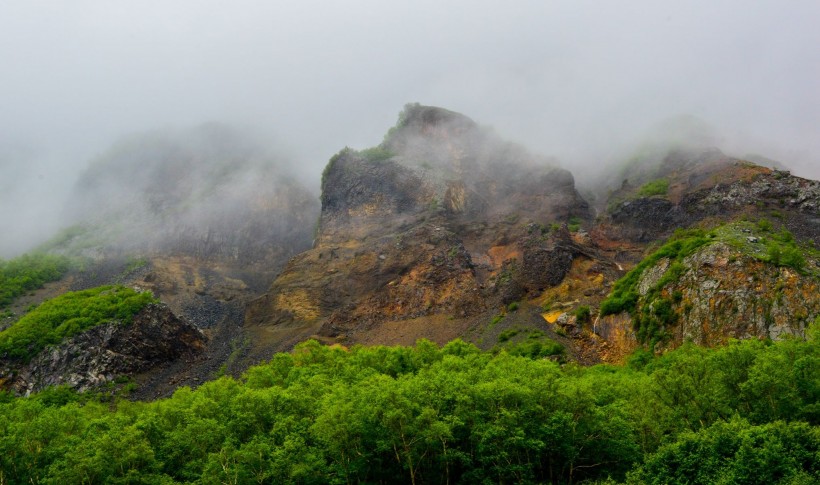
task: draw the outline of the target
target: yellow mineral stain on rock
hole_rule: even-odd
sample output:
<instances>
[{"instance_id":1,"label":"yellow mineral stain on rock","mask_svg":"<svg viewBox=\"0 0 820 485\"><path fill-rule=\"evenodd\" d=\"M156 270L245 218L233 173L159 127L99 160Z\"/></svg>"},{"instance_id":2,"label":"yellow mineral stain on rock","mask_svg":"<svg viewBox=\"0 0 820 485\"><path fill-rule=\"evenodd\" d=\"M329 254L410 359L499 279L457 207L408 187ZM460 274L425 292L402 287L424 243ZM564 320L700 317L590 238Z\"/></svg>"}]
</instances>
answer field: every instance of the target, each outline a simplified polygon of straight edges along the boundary
<instances>
[{"instance_id":1,"label":"yellow mineral stain on rock","mask_svg":"<svg viewBox=\"0 0 820 485\"><path fill-rule=\"evenodd\" d=\"M316 320L319 316L319 309L316 305L312 303L315 299L310 298L306 290L298 289L293 291L277 295L276 302L276 307L281 310L288 311L294 314L295 318L299 320Z\"/></svg>"},{"instance_id":2,"label":"yellow mineral stain on rock","mask_svg":"<svg viewBox=\"0 0 820 485\"><path fill-rule=\"evenodd\" d=\"M552 311L545 313L542 314L542 316L547 322L551 324L555 323L560 315L564 313L565 312L558 310L560 311Z\"/></svg>"}]
</instances>

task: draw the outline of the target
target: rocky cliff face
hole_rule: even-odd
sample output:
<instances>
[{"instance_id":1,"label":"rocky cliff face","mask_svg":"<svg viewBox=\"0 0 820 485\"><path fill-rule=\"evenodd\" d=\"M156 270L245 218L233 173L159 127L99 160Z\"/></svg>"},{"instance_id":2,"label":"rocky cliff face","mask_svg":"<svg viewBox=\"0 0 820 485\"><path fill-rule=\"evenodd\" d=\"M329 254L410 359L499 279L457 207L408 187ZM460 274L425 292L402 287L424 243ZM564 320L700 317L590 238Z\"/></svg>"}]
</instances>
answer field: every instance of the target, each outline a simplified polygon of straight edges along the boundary
<instances>
[{"instance_id":1,"label":"rocky cliff face","mask_svg":"<svg viewBox=\"0 0 820 485\"><path fill-rule=\"evenodd\" d=\"M593 222L587 203L577 194L571 174L504 141L462 115L438 108L409 105L378 147L361 151L346 149L333 157L324 172L320 228L314 248L291 261L266 295L251 304L246 314L246 328L266 351L285 348L309 336L348 343L411 343L420 336L440 341L460 337L491 347L500 332L529 326L567 345L570 354L585 362L618 361L643 341L628 314L595 319L599 305L615 281L641 260L648 248L680 228L703 226L709 228L744 217L753 220L768 217L803 241L817 241L820 231L817 203L820 184L724 155L716 149L670 151L655 164L643 163L637 185L627 181L609 196L607 212ZM671 300L674 293L678 326L669 327L664 345L675 346L688 339L712 346L729 338L778 337L785 334L799 334L817 314L816 280L741 253L716 257L717 245L692 256L681 279L663 290ZM579 322L574 313L585 305L590 307L594 318ZM506 306L514 302L527 310L514 314ZM643 184L656 181L661 190L649 191ZM775 288L791 287L789 295ZM542 318L532 319L543 306Z\"/></svg>"},{"instance_id":2,"label":"rocky cliff face","mask_svg":"<svg viewBox=\"0 0 820 485\"><path fill-rule=\"evenodd\" d=\"M362 151L346 149L332 158L323 175L321 227L314 248L291 261L266 296L253 303L247 314L246 324L264 338L272 340L285 335L284 329L294 329L283 343L315 334L350 342L360 341L387 328L403 328L409 340L422 336L442 340L457 337L484 315L507 303L561 281L578 251L560 224L589 222L591 216L588 206L575 189L572 175L501 139L463 115L432 107L408 105L381 146Z\"/></svg>"},{"instance_id":3,"label":"rocky cliff face","mask_svg":"<svg viewBox=\"0 0 820 485\"><path fill-rule=\"evenodd\" d=\"M179 385L194 385L223 371L234 374L309 337L346 344L411 344L424 337L441 343L460 337L488 349L514 338L547 337L564 345L567 358L586 363L620 361L639 345L651 343L629 312L599 318L599 308L615 283L677 229L699 227L707 231L740 220L773 222L772 233L736 235L739 240L712 241L680 261L658 260L640 276L638 310L657 320L662 309L669 318L657 330L656 350L674 347L688 340L711 346L733 338L775 338L800 334L820 313L816 258L809 253L807 272L769 261L763 243L746 241L747 236L763 240L786 228L801 245L820 244L820 183L730 157L715 149L651 151L616 189L603 198L597 217L576 190L573 175L507 141L463 115L435 107L408 105L380 145L366 150L344 149L330 159L322 178L321 210L300 185L292 185L276 165L258 164L256 151L206 130L204 139L220 142L202 151L203 140L149 142L151 162L145 162L143 142L119 148L84 178L89 187L114 187L108 195L95 192L81 199L94 217L122 221L104 230L104 244L79 235L66 247L92 248L98 262L62 286L78 289L118 281L148 289L207 335L155 314L145 331L105 325L41 356L19 373L14 385L23 393L61 382L85 389L122 374L144 376L142 398L166 394ZM117 190L125 180L133 187L117 200ZM143 263L135 267L126 256L141 255Z\"/></svg>"},{"instance_id":4,"label":"rocky cliff face","mask_svg":"<svg viewBox=\"0 0 820 485\"><path fill-rule=\"evenodd\" d=\"M27 364L10 372L14 376L3 384L21 395L35 392L50 386L66 385L79 391L97 388L120 377L130 377L165 366L176 361L196 359L205 347L207 340L203 333L190 323L177 317L165 305L149 305L135 316L129 325L113 322L95 327L56 346L45 349Z\"/></svg>"},{"instance_id":5,"label":"rocky cliff face","mask_svg":"<svg viewBox=\"0 0 820 485\"><path fill-rule=\"evenodd\" d=\"M779 339L787 335L805 337L805 330L816 315L820 315L820 279L813 272L807 274L789 267L777 266L743 254L723 243L715 243L684 259L683 264L686 269L679 278L662 290L669 295L679 295L679 300L674 306L680 318L672 330L673 342L688 341L710 346L725 343L730 339L763 338ZM647 274L643 285L649 286L653 277ZM814 266L817 262L812 260L808 264Z\"/></svg>"},{"instance_id":6,"label":"rocky cliff face","mask_svg":"<svg viewBox=\"0 0 820 485\"><path fill-rule=\"evenodd\" d=\"M65 212L65 220L79 223L56 237L45 249L84 258L85 271L73 272L63 284L70 290L79 290L111 283L126 284L150 290L173 311L203 330L209 338L201 358L188 367L160 373L146 387L166 394L178 385L194 385L221 372L237 374L247 366L237 357L250 342L242 329L246 302L263 294L290 258L311 247L319 211L318 195L307 189L295 176L287 158L271 150L265 142L221 124L207 124L192 129L158 131L134 135L119 142L92 162L81 176ZM42 301L35 296L30 303Z\"/></svg>"}]
</instances>

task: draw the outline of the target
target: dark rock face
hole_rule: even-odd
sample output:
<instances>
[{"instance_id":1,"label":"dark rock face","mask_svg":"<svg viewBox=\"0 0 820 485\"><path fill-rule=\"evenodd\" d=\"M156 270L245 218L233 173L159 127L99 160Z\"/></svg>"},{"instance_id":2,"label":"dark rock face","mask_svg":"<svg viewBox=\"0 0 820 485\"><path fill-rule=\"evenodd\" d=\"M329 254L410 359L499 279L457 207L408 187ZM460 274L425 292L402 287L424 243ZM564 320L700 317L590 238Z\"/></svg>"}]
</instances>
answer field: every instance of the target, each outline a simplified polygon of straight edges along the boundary
<instances>
[{"instance_id":1,"label":"dark rock face","mask_svg":"<svg viewBox=\"0 0 820 485\"><path fill-rule=\"evenodd\" d=\"M667 233L675 228L683 226L688 216L679 206L666 199L660 198L641 198L625 202L618 206L611 214L611 221L620 227L623 237L633 241L642 242L649 242L658 238L660 234Z\"/></svg>"},{"instance_id":2,"label":"dark rock face","mask_svg":"<svg viewBox=\"0 0 820 485\"><path fill-rule=\"evenodd\" d=\"M629 193L635 194L636 188L626 186L612 196L616 199L626 196L628 200L617 202L608 214L609 234L613 239L644 243L668 237L674 229L691 226L707 218L727 221L744 214L756 217L781 218L788 229L801 239L812 239L820 245L820 182L795 177L785 171L773 170L728 157L715 151L697 155L676 153L667 157L662 167L670 183L669 193L665 196L629 197Z\"/></svg>"},{"instance_id":3,"label":"dark rock face","mask_svg":"<svg viewBox=\"0 0 820 485\"><path fill-rule=\"evenodd\" d=\"M372 162L350 150L344 150L331 161L325 176L322 197L322 215L327 220L338 218L346 219L360 214L371 216L377 213L390 214L399 214L415 212L419 209L425 198L429 198L431 194L425 193L424 182L420 176L409 169L389 160Z\"/></svg>"},{"instance_id":4,"label":"dark rock face","mask_svg":"<svg viewBox=\"0 0 820 485\"><path fill-rule=\"evenodd\" d=\"M178 318L164 305L149 305L134 317L133 322L128 325L113 322L95 327L39 354L28 364L17 370L10 387L20 394L35 392L50 386L67 385L79 391L91 389L121 376L130 376L156 368L179 359L192 358L204 349L206 338L202 332L191 324Z\"/></svg>"}]
</instances>

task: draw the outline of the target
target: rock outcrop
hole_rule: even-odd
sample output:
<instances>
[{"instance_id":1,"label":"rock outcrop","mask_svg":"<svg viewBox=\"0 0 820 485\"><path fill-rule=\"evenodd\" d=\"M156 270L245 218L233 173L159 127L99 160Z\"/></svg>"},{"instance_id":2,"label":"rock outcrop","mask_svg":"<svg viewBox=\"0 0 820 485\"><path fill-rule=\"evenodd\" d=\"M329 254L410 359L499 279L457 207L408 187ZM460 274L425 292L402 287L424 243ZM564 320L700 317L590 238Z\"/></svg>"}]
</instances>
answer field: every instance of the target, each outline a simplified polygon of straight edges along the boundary
<instances>
[{"instance_id":1,"label":"rock outcrop","mask_svg":"<svg viewBox=\"0 0 820 485\"><path fill-rule=\"evenodd\" d=\"M116 321L92 328L55 346L45 349L28 363L12 371L13 377L3 384L21 395L39 391L49 386L66 385L79 391L97 388L120 377L129 377L158 368L181 359L195 359L203 350L207 340L204 334L190 323L175 316L166 305L151 304L135 315L131 324L124 325Z\"/></svg>"},{"instance_id":2,"label":"rock outcrop","mask_svg":"<svg viewBox=\"0 0 820 485\"><path fill-rule=\"evenodd\" d=\"M780 339L787 335L805 337L805 330L820 312L820 279L814 274L805 274L792 268L770 264L741 253L722 243L714 243L682 260L686 270L681 277L667 286L663 291L671 295L680 295L675 307L680 316L672 332L674 342L692 341L700 345L712 346L724 343L731 339L763 338Z\"/></svg>"},{"instance_id":3,"label":"rock outcrop","mask_svg":"<svg viewBox=\"0 0 820 485\"><path fill-rule=\"evenodd\" d=\"M226 372L233 375L310 337L341 344L411 344L421 337L442 343L460 337L489 350L511 335L539 335L564 345L567 358L585 363L621 361L639 345L651 345L629 313L598 317L599 307L617 281L678 228L700 227L708 230L740 219L773 221L772 234L787 228L801 244L820 244L820 183L730 157L700 142L699 148L653 149L616 179L621 187L598 199L598 218L577 191L572 173L507 141L463 115L437 107L408 105L378 146L364 150L344 149L330 159L322 176L321 205L279 165L260 161L258 152L217 127L204 127L187 140L153 136L117 147L82 178L76 208L97 222L107 221L103 233L75 234L56 250L78 247L100 259L64 286L79 289L117 281L148 289L197 328L176 320L167 309L154 308L143 326L105 325L41 354L17 374L14 386L22 393L61 383L85 390L122 375L151 374L141 384L139 398L155 397ZM766 262L766 255L738 252L734 246L712 243L676 263L677 278L655 289L673 263L661 260L646 270L636 288L649 306L649 292L668 301L673 315L655 349L670 348L688 340L712 346L733 338L775 338L801 334L820 311L816 271L808 273Z\"/></svg>"}]
</instances>

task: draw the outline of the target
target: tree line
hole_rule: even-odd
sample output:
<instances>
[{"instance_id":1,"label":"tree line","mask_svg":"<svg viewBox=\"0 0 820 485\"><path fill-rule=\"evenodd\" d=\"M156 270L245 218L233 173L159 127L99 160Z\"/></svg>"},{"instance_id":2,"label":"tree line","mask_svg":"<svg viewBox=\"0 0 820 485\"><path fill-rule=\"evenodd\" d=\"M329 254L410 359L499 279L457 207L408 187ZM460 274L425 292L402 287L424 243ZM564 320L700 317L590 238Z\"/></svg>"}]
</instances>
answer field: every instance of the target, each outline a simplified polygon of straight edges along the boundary
<instances>
[{"instance_id":1,"label":"tree line","mask_svg":"<svg viewBox=\"0 0 820 485\"><path fill-rule=\"evenodd\" d=\"M413 347L328 347L311 340L250 369L240 378L221 377L196 389L180 388L172 397L151 402L105 399L57 387L28 398L0 397L0 483L404 483L415 484L502 483L816 483L820 478L820 348L817 340L737 341L716 350L687 345L658 357L644 351L634 354L627 365L585 367L518 355L508 351L486 352L459 340L440 347L423 339Z\"/></svg>"}]
</instances>

